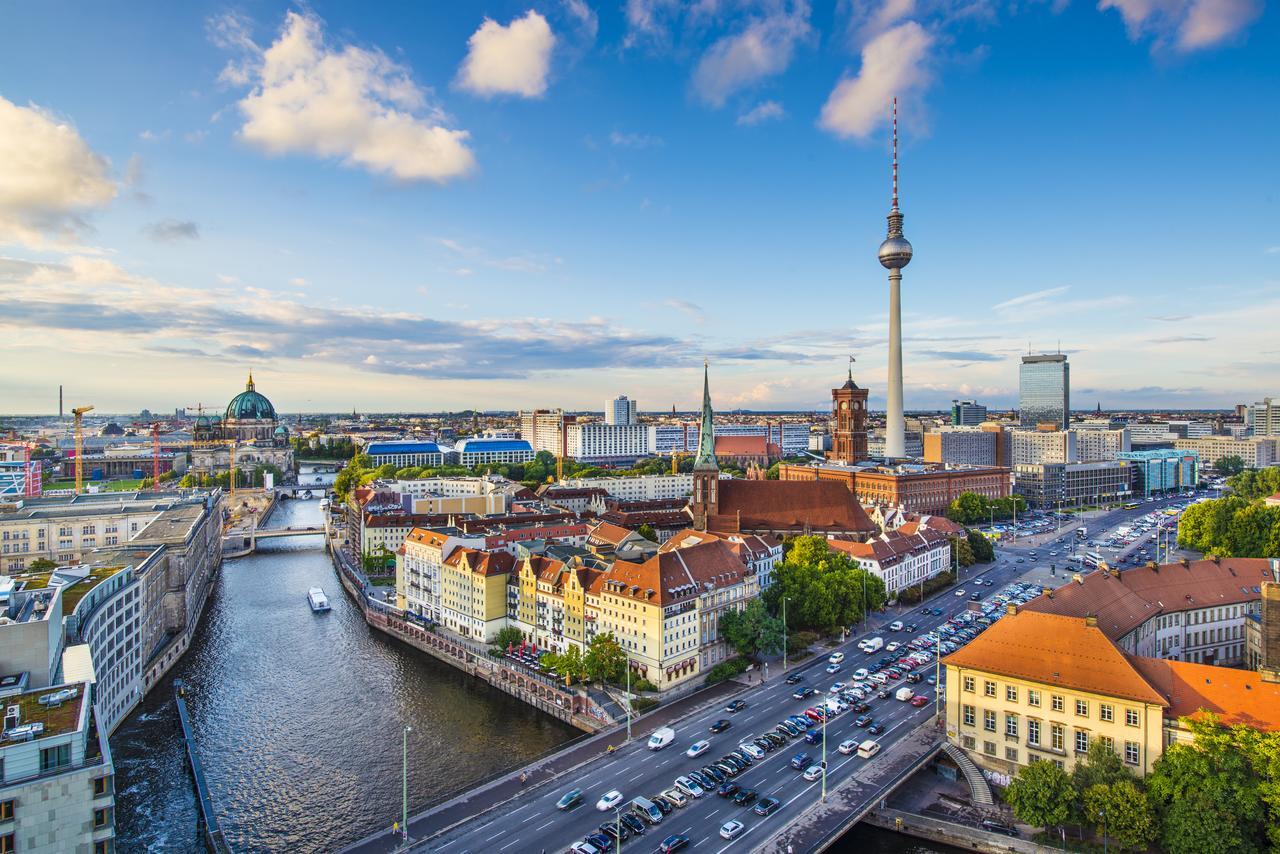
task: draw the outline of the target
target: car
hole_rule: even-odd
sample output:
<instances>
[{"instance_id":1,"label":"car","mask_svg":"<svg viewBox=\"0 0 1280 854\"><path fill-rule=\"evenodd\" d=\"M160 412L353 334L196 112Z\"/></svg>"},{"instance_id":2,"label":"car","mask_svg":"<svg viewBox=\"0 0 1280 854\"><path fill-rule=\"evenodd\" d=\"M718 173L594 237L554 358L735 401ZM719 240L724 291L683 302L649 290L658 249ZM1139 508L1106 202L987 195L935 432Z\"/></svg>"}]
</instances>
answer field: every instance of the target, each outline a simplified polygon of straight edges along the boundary
<instances>
[{"instance_id":1,"label":"car","mask_svg":"<svg viewBox=\"0 0 1280 854\"><path fill-rule=\"evenodd\" d=\"M882 724L874 722L867 727L867 732L870 734L880 734L884 732L885 728Z\"/></svg>"},{"instance_id":2,"label":"car","mask_svg":"<svg viewBox=\"0 0 1280 854\"><path fill-rule=\"evenodd\" d=\"M926 677L927 684L932 685L936 685L937 680L934 675L930 675Z\"/></svg>"},{"instance_id":3,"label":"car","mask_svg":"<svg viewBox=\"0 0 1280 854\"><path fill-rule=\"evenodd\" d=\"M993 819L984 819L981 823L982 829L992 832L1004 834L1013 837L1017 837L1020 835L1016 827Z\"/></svg>"},{"instance_id":4,"label":"car","mask_svg":"<svg viewBox=\"0 0 1280 854\"><path fill-rule=\"evenodd\" d=\"M828 665L825 669L827 673L832 674L839 672L841 669L841 664L833 663Z\"/></svg>"},{"instance_id":5,"label":"car","mask_svg":"<svg viewBox=\"0 0 1280 854\"><path fill-rule=\"evenodd\" d=\"M963 597L967 592L963 589L959 589L953 594L957 597Z\"/></svg>"},{"instance_id":6,"label":"car","mask_svg":"<svg viewBox=\"0 0 1280 854\"><path fill-rule=\"evenodd\" d=\"M873 722L872 716L864 714L856 718L854 722L855 726L860 727L866 727Z\"/></svg>"},{"instance_id":7,"label":"car","mask_svg":"<svg viewBox=\"0 0 1280 854\"><path fill-rule=\"evenodd\" d=\"M720 772L729 778L736 777L742 770L740 766L721 759L721 762L714 763L711 767Z\"/></svg>"},{"instance_id":8,"label":"car","mask_svg":"<svg viewBox=\"0 0 1280 854\"><path fill-rule=\"evenodd\" d=\"M784 682L789 685L794 685L800 683L804 678L802 675L793 673L785 678Z\"/></svg>"},{"instance_id":9,"label":"car","mask_svg":"<svg viewBox=\"0 0 1280 854\"><path fill-rule=\"evenodd\" d=\"M808 753L801 752L795 755L790 761L791 767L796 770L802 771L814 762L812 758Z\"/></svg>"},{"instance_id":10,"label":"car","mask_svg":"<svg viewBox=\"0 0 1280 854\"><path fill-rule=\"evenodd\" d=\"M786 743L786 739L776 733L770 732L771 733L766 733L761 737L768 741L776 747L782 746Z\"/></svg>"},{"instance_id":11,"label":"car","mask_svg":"<svg viewBox=\"0 0 1280 854\"><path fill-rule=\"evenodd\" d=\"M700 756L708 750L711 743L707 740L700 740L693 743L686 751L686 756L693 758Z\"/></svg>"},{"instance_id":12,"label":"car","mask_svg":"<svg viewBox=\"0 0 1280 854\"><path fill-rule=\"evenodd\" d=\"M828 659L830 664L839 664L844 661L845 655L843 652L838 651L831 654Z\"/></svg>"},{"instance_id":13,"label":"car","mask_svg":"<svg viewBox=\"0 0 1280 854\"><path fill-rule=\"evenodd\" d=\"M621 822L630 829L633 835L643 835L646 831L646 826L639 816L634 813L623 813L620 818Z\"/></svg>"},{"instance_id":14,"label":"car","mask_svg":"<svg viewBox=\"0 0 1280 854\"><path fill-rule=\"evenodd\" d=\"M703 778L705 778L714 787L725 782L729 778L726 774L712 766L705 766L696 772Z\"/></svg>"},{"instance_id":15,"label":"car","mask_svg":"<svg viewBox=\"0 0 1280 854\"><path fill-rule=\"evenodd\" d=\"M659 809L663 815L667 815L674 811L676 807L674 803L665 795L658 794L650 797L650 799Z\"/></svg>"},{"instance_id":16,"label":"car","mask_svg":"<svg viewBox=\"0 0 1280 854\"><path fill-rule=\"evenodd\" d=\"M725 782L716 789L717 793L720 797L729 798L738 792L741 788L738 784L731 782Z\"/></svg>"},{"instance_id":17,"label":"car","mask_svg":"<svg viewBox=\"0 0 1280 854\"><path fill-rule=\"evenodd\" d=\"M922 676L917 672L911 672L906 675L905 679L909 683L917 683L922 681Z\"/></svg>"},{"instance_id":18,"label":"car","mask_svg":"<svg viewBox=\"0 0 1280 854\"><path fill-rule=\"evenodd\" d=\"M851 754L856 751L859 743L857 740L850 739L840 743L837 749L840 754L847 755Z\"/></svg>"},{"instance_id":19,"label":"car","mask_svg":"<svg viewBox=\"0 0 1280 854\"><path fill-rule=\"evenodd\" d=\"M815 763L807 768L802 775L803 779L810 782L815 781L822 777L823 773L823 765L820 763Z\"/></svg>"},{"instance_id":20,"label":"car","mask_svg":"<svg viewBox=\"0 0 1280 854\"><path fill-rule=\"evenodd\" d=\"M858 702L852 706L853 711L858 714L866 713L871 709L870 704L863 702Z\"/></svg>"},{"instance_id":21,"label":"car","mask_svg":"<svg viewBox=\"0 0 1280 854\"><path fill-rule=\"evenodd\" d=\"M747 707L745 700L737 699L728 704L725 709L727 712L734 713L738 712Z\"/></svg>"},{"instance_id":22,"label":"car","mask_svg":"<svg viewBox=\"0 0 1280 854\"><path fill-rule=\"evenodd\" d=\"M749 788L741 788L731 797L734 804L741 806L745 806L755 801L758 795L757 790Z\"/></svg>"},{"instance_id":23,"label":"car","mask_svg":"<svg viewBox=\"0 0 1280 854\"><path fill-rule=\"evenodd\" d=\"M624 842L630 837L631 833L630 829L622 823L619 816L617 821L612 820L602 823L599 827L599 833L610 839L610 841Z\"/></svg>"},{"instance_id":24,"label":"car","mask_svg":"<svg viewBox=\"0 0 1280 854\"><path fill-rule=\"evenodd\" d=\"M690 778L705 792L709 792L717 785L710 779L705 776L699 771L689 771L686 776Z\"/></svg>"},{"instance_id":25,"label":"car","mask_svg":"<svg viewBox=\"0 0 1280 854\"><path fill-rule=\"evenodd\" d=\"M599 799L596 804L596 810L604 812L612 809L622 802L623 796L621 792L617 790L610 790Z\"/></svg>"},{"instance_id":26,"label":"car","mask_svg":"<svg viewBox=\"0 0 1280 854\"><path fill-rule=\"evenodd\" d=\"M754 813L763 817L767 817L778 809L781 803L779 799L771 797L766 797L759 800L753 809Z\"/></svg>"},{"instance_id":27,"label":"car","mask_svg":"<svg viewBox=\"0 0 1280 854\"><path fill-rule=\"evenodd\" d=\"M981 597L981 593L975 592L969 596L970 600L975 602L980 601Z\"/></svg>"},{"instance_id":28,"label":"car","mask_svg":"<svg viewBox=\"0 0 1280 854\"><path fill-rule=\"evenodd\" d=\"M724 731L731 727L731 721L724 719L719 719L708 728L711 733L719 733Z\"/></svg>"},{"instance_id":29,"label":"car","mask_svg":"<svg viewBox=\"0 0 1280 854\"><path fill-rule=\"evenodd\" d=\"M741 821L735 820L730 820L722 825L719 832L720 836L727 840L733 840L744 832L745 826Z\"/></svg>"},{"instance_id":30,"label":"car","mask_svg":"<svg viewBox=\"0 0 1280 854\"><path fill-rule=\"evenodd\" d=\"M753 744L744 742L740 744L738 749L755 761L765 758L766 751Z\"/></svg>"},{"instance_id":31,"label":"car","mask_svg":"<svg viewBox=\"0 0 1280 854\"><path fill-rule=\"evenodd\" d=\"M755 746L766 753L771 752L775 747L773 743L761 737L758 737L752 742Z\"/></svg>"},{"instance_id":32,"label":"car","mask_svg":"<svg viewBox=\"0 0 1280 854\"><path fill-rule=\"evenodd\" d=\"M812 722L806 717L799 715L791 715L787 720L796 725L799 730L806 730L812 726Z\"/></svg>"},{"instance_id":33,"label":"car","mask_svg":"<svg viewBox=\"0 0 1280 854\"><path fill-rule=\"evenodd\" d=\"M658 846L658 851L662 854L669 854L687 847L690 843L690 838L682 834L674 834L665 838Z\"/></svg>"},{"instance_id":34,"label":"car","mask_svg":"<svg viewBox=\"0 0 1280 854\"><path fill-rule=\"evenodd\" d=\"M900 631L905 627L902 621L893 621L888 627L889 631L895 632Z\"/></svg>"},{"instance_id":35,"label":"car","mask_svg":"<svg viewBox=\"0 0 1280 854\"><path fill-rule=\"evenodd\" d=\"M929 701L926 696L916 694L909 701L912 706L917 708L925 706Z\"/></svg>"},{"instance_id":36,"label":"car","mask_svg":"<svg viewBox=\"0 0 1280 854\"><path fill-rule=\"evenodd\" d=\"M814 745L820 745L823 741L823 734L821 730L814 730L806 733L804 740L807 744Z\"/></svg>"},{"instance_id":37,"label":"car","mask_svg":"<svg viewBox=\"0 0 1280 854\"><path fill-rule=\"evenodd\" d=\"M792 693L792 699L803 700L815 694L816 690L810 686L806 686L799 689Z\"/></svg>"},{"instance_id":38,"label":"car","mask_svg":"<svg viewBox=\"0 0 1280 854\"><path fill-rule=\"evenodd\" d=\"M904 631L908 633L912 633L917 632L918 628L917 624L913 623L909 623L904 627Z\"/></svg>"},{"instance_id":39,"label":"car","mask_svg":"<svg viewBox=\"0 0 1280 854\"><path fill-rule=\"evenodd\" d=\"M705 791L695 780L688 776L680 776L675 781L675 785L678 790L683 792L691 798L701 798Z\"/></svg>"},{"instance_id":40,"label":"car","mask_svg":"<svg viewBox=\"0 0 1280 854\"><path fill-rule=\"evenodd\" d=\"M610 850L615 846L614 839L610 836L599 832L595 832L585 837L584 842L592 847L595 851L605 852Z\"/></svg>"},{"instance_id":41,"label":"car","mask_svg":"<svg viewBox=\"0 0 1280 854\"><path fill-rule=\"evenodd\" d=\"M885 646L886 651L891 653L895 652L901 648L902 644L896 641L893 641Z\"/></svg>"},{"instance_id":42,"label":"car","mask_svg":"<svg viewBox=\"0 0 1280 854\"><path fill-rule=\"evenodd\" d=\"M581 789L573 789L566 793L557 801L556 808L559 810L567 810L575 806L583 801L583 794Z\"/></svg>"},{"instance_id":43,"label":"car","mask_svg":"<svg viewBox=\"0 0 1280 854\"><path fill-rule=\"evenodd\" d=\"M821 723L823 719L822 713L816 708L812 708L805 711L805 715L815 724Z\"/></svg>"},{"instance_id":44,"label":"car","mask_svg":"<svg viewBox=\"0 0 1280 854\"><path fill-rule=\"evenodd\" d=\"M788 720L779 723L779 728L784 728L789 735L793 737L797 736L801 733L801 728L793 722Z\"/></svg>"},{"instance_id":45,"label":"car","mask_svg":"<svg viewBox=\"0 0 1280 854\"><path fill-rule=\"evenodd\" d=\"M892 696L891 691L886 688L881 688L877 693L877 697L880 699L887 699Z\"/></svg>"}]
</instances>

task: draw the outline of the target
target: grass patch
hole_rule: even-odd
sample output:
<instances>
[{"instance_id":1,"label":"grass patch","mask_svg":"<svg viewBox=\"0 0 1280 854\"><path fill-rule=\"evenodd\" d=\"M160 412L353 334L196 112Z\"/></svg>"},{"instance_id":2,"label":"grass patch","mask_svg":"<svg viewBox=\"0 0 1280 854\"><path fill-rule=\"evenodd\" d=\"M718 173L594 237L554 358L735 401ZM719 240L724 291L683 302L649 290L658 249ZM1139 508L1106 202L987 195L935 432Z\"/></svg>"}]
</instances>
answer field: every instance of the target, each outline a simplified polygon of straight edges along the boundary
<instances>
[{"instance_id":1,"label":"grass patch","mask_svg":"<svg viewBox=\"0 0 1280 854\"><path fill-rule=\"evenodd\" d=\"M394 576L369 576L368 579L369 584L373 586L388 587L392 587L396 584Z\"/></svg>"}]
</instances>

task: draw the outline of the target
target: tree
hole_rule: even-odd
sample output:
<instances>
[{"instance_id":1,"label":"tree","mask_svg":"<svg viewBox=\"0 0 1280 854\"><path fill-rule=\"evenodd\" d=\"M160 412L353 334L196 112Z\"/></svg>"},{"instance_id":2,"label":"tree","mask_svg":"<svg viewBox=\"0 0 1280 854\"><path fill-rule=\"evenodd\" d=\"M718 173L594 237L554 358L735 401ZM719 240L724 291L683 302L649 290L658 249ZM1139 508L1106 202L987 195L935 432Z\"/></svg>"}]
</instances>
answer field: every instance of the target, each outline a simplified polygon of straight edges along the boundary
<instances>
[{"instance_id":1,"label":"tree","mask_svg":"<svg viewBox=\"0 0 1280 854\"><path fill-rule=\"evenodd\" d=\"M492 643L499 648L504 650L509 646L518 646L524 639L524 635L521 630L513 626L507 626L499 630Z\"/></svg>"},{"instance_id":2,"label":"tree","mask_svg":"<svg viewBox=\"0 0 1280 854\"><path fill-rule=\"evenodd\" d=\"M622 676L627 663L627 656L613 634L609 632L595 636L588 646L583 662L586 674L592 680L597 682L618 681Z\"/></svg>"},{"instance_id":3,"label":"tree","mask_svg":"<svg viewBox=\"0 0 1280 854\"><path fill-rule=\"evenodd\" d=\"M34 572L51 571L57 569L58 565L55 561L45 558L37 558L29 564L28 569Z\"/></svg>"},{"instance_id":4,"label":"tree","mask_svg":"<svg viewBox=\"0 0 1280 854\"><path fill-rule=\"evenodd\" d=\"M964 492L951 502L947 515L952 520L966 525L976 523L987 517L987 503L985 497L973 492Z\"/></svg>"},{"instance_id":5,"label":"tree","mask_svg":"<svg viewBox=\"0 0 1280 854\"><path fill-rule=\"evenodd\" d=\"M769 614L780 615L782 598L788 599L787 619L788 629L811 629L831 634L862 619L864 611L880 608L887 599L882 579L859 567L846 553L833 551L823 536L800 536L792 539L784 560L775 570L773 583L763 595Z\"/></svg>"},{"instance_id":6,"label":"tree","mask_svg":"<svg viewBox=\"0 0 1280 854\"><path fill-rule=\"evenodd\" d=\"M1214 467L1219 474L1227 476L1237 475L1245 470L1245 463L1241 457L1237 455L1228 455L1218 459Z\"/></svg>"},{"instance_id":7,"label":"tree","mask_svg":"<svg viewBox=\"0 0 1280 854\"><path fill-rule=\"evenodd\" d=\"M1075 793L1069 776L1052 761L1037 761L1021 768L1005 790L1005 797L1018 820L1030 825L1046 828L1065 824L1071 815Z\"/></svg>"},{"instance_id":8,"label":"tree","mask_svg":"<svg viewBox=\"0 0 1280 854\"><path fill-rule=\"evenodd\" d=\"M1083 792L1094 786L1100 785L1107 786L1126 780L1133 779L1120 756L1100 739L1094 739L1090 744L1086 755L1083 760L1077 761L1071 773L1072 783L1076 790Z\"/></svg>"},{"instance_id":9,"label":"tree","mask_svg":"<svg viewBox=\"0 0 1280 854\"><path fill-rule=\"evenodd\" d=\"M995 557L994 548L990 540L977 531L968 531L966 539L976 562L983 563L988 563L994 560Z\"/></svg>"},{"instance_id":10,"label":"tree","mask_svg":"<svg viewBox=\"0 0 1280 854\"><path fill-rule=\"evenodd\" d=\"M977 560L969 540L967 537L951 537L951 544L956 564L961 567L967 567L973 565Z\"/></svg>"},{"instance_id":11,"label":"tree","mask_svg":"<svg viewBox=\"0 0 1280 854\"><path fill-rule=\"evenodd\" d=\"M640 526L635 532L641 536L650 541L655 543L659 542L658 534L652 526L646 523Z\"/></svg>"},{"instance_id":12,"label":"tree","mask_svg":"<svg viewBox=\"0 0 1280 854\"><path fill-rule=\"evenodd\" d=\"M1145 849L1159 835L1154 811L1146 794L1132 779L1122 779L1110 784L1096 784L1084 790L1083 805L1086 820L1095 827L1099 827L1112 843L1123 848L1137 850Z\"/></svg>"},{"instance_id":13,"label":"tree","mask_svg":"<svg viewBox=\"0 0 1280 854\"><path fill-rule=\"evenodd\" d=\"M718 622L720 635L741 655L754 658L760 655L775 655L781 652L783 633L781 620L770 616L761 600L755 598L742 610L726 610L721 612Z\"/></svg>"}]
</instances>

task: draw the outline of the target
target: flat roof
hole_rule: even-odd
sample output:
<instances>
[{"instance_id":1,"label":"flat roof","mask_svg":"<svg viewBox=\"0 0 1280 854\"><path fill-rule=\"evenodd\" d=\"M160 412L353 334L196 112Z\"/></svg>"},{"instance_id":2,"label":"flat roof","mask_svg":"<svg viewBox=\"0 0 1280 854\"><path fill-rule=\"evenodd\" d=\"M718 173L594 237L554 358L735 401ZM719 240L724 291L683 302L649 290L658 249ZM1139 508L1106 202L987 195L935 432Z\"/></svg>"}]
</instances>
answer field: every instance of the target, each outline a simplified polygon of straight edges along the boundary
<instances>
[{"instance_id":1,"label":"flat roof","mask_svg":"<svg viewBox=\"0 0 1280 854\"><path fill-rule=\"evenodd\" d=\"M33 735L34 740L79 731L82 707L87 689L84 684L72 685L48 687L0 699L6 713L10 707L17 705L20 711L19 724L43 723L43 731ZM53 704L41 703L40 698L56 694L63 689L76 691L74 696ZM21 742L0 737L0 748Z\"/></svg>"}]
</instances>

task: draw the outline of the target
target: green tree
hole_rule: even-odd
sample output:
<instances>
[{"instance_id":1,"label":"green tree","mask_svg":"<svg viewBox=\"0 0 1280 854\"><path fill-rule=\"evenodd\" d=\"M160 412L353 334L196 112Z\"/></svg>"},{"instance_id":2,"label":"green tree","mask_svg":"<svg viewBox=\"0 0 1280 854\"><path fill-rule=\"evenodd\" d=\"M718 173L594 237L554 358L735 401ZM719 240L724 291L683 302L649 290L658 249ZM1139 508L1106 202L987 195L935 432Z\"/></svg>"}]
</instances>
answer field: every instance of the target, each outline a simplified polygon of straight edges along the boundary
<instances>
[{"instance_id":1,"label":"green tree","mask_svg":"<svg viewBox=\"0 0 1280 854\"><path fill-rule=\"evenodd\" d=\"M1245 464L1242 458L1237 455L1228 455L1218 459L1214 467L1219 474L1227 476L1237 475L1241 473L1245 470Z\"/></svg>"},{"instance_id":2,"label":"green tree","mask_svg":"<svg viewBox=\"0 0 1280 854\"><path fill-rule=\"evenodd\" d=\"M974 492L964 492L951 502L947 515L951 520L967 525L977 523L988 517L986 498Z\"/></svg>"},{"instance_id":3,"label":"green tree","mask_svg":"<svg viewBox=\"0 0 1280 854\"><path fill-rule=\"evenodd\" d=\"M741 655L754 658L760 655L775 655L781 652L783 633L781 620L770 616L761 600L755 598L742 610L726 610L721 613L718 623L719 634Z\"/></svg>"},{"instance_id":4,"label":"green tree","mask_svg":"<svg viewBox=\"0 0 1280 854\"><path fill-rule=\"evenodd\" d=\"M1103 831L1111 843L1125 849L1138 850L1146 849L1158 836L1158 828L1154 811L1146 794L1132 779L1121 779L1109 784L1095 784L1084 790L1083 809L1087 822Z\"/></svg>"},{"instance_id":5,"label":"green tree","mask_svg":"<svg viewBox=\"0 0 1280 854\"><path fill-rule=\"evenodd\" d=\"M55 561L45 558L37 558L31 562L28 566L29 571L37 572L57 570L58 565Z\"/></svg>"},{"instance_id":6,"label":"green tree","mask_svg":"<svg viewBox=\"0 0 1280 854\"><path fill-rule=\"evenodd\" d=\"M652 526L646 523L639 526L636 532L641 536L650 541L655 543L659 542L658 534Z\"/></svg>"},{"instance_id":7,"label":"green tree","mask_svg":"<svg viewBox=\"0 0 1280 854\"><path fill-rule=\"evenodd\" d=\"M609 632L595 636L588 646L583 662L586 673L591 680L597 682L611 681L616 682L622 677L627 661L627 656L613 634Z\"/></svg>"},{"instance_id":8,"label":"green tree","mask_svg":"<svg viewBox=\"0 0 1280 854\"><path fill-rule=\"evenodd\" d=\"M508 646L518 646L524 639L524 635L521 630L513 626L507 626L499 630L492 644L504 651Z\"/></svg>"},{"instance_id":9,"label":"green tree","mask_svg":"<svg viewBox=\"0 0 1280 854\"><path fill-rule=\"evenodd\" d=\"M989 539L977 531L969 531L966 538L976 563L988 563L994 560L995 555L994 551L994 547Z\"/></svg>"},{"instance_id":10,"label":"green tree","mask_svg":"<svg viewBox=\"0 0 1280 854\"><path fill-rule=\"evenodd\" d=\"M1005 797L1019 821L1030 825L1046 828L1062 825L1070 819L1075 791L1066 772L1050 761L1038 761L1021 768L1005 790Z\"/></svg>"},{"instance_id":11,"label":"green tree","mask_svg":"<svg viewBox=\"0 0 1280 854\"><path fill-rule=\"evenodd\" d=\"M961 567L967 567L973 565L977 560L969 540L967 537L951 537L951 544L955 561Z\"/></svg>"},{"instance_id":12,"label":"green tree","mask_svg":"<svg viewBox=\"0 0 1280 854\"><path fill-rule=\"evenodd\" d=\"M580 682L588 678L588 673L582 651L578 646L570 644L564 653L552 656L548 663L554 668L561 678L566 679L566 683Z\"/></svg>"},{"instance_id":13,"label":"green tree","mask_svg":"<svg viewBox=\"0 0 1280 854\"><path fill-rule=\"evenodd\" d=\"M1085 757L1076 763L1071 773L1072 783L1077 790L1082 792L1096 785L1108 785L1133 778L1120 756L1100 739L1094 739L1090 744Z\"/></svg>"}]
</instances>

